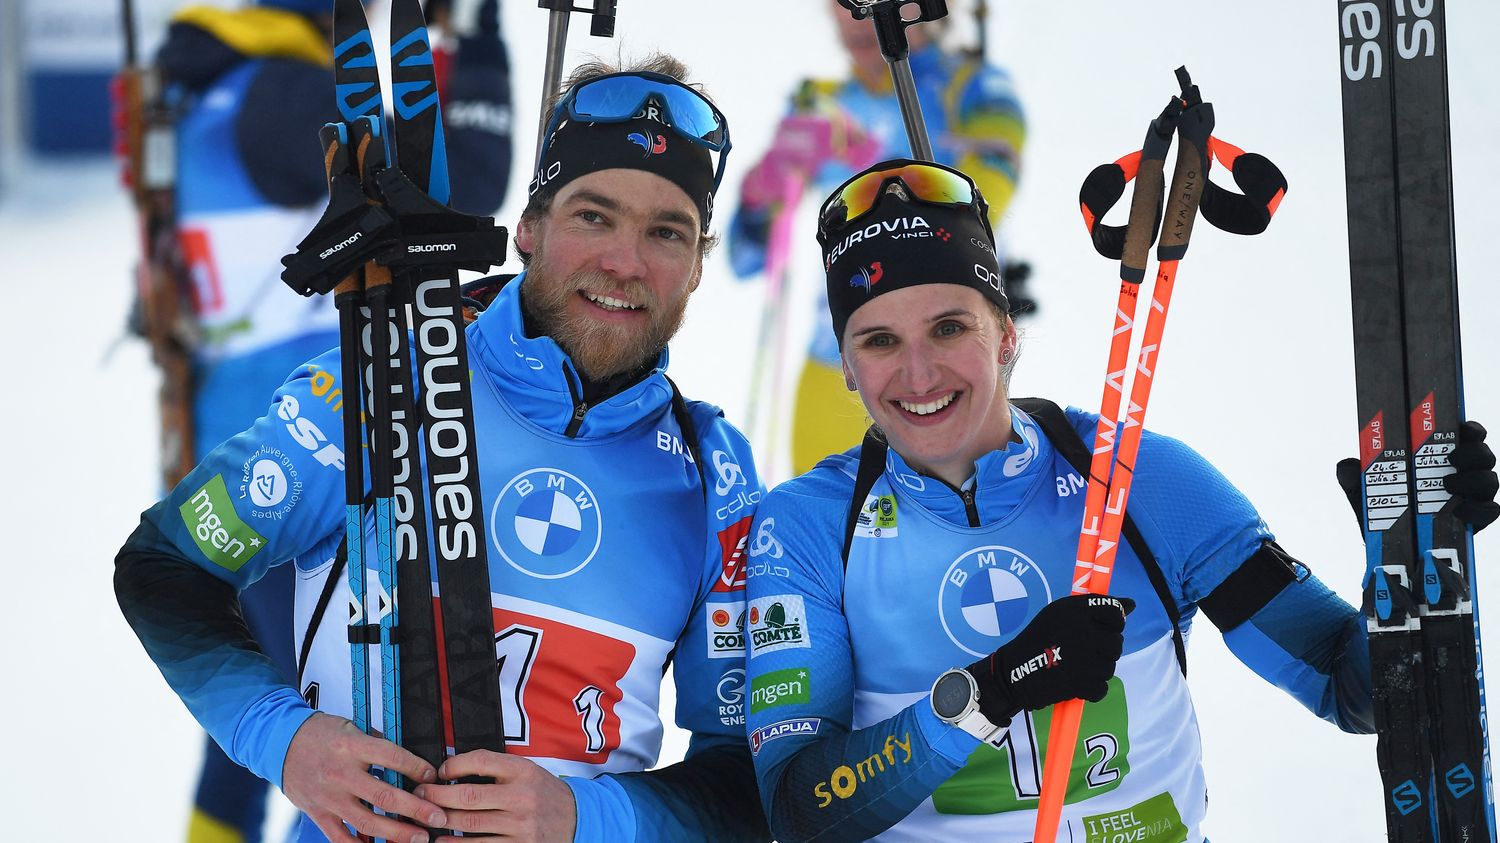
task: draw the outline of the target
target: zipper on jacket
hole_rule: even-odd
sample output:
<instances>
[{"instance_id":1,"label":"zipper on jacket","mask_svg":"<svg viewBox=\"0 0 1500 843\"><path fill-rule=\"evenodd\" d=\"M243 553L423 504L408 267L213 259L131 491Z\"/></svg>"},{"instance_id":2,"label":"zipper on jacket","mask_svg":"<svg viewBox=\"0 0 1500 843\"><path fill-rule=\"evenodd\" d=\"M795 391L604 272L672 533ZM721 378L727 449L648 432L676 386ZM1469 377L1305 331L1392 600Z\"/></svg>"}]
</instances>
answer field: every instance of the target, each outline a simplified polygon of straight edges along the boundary
<instances>
[{"instance_id":1,"label":"zipper on jacket","mask_svg":"<svg viewBox=\"0 0 1500 843\"><path fill-rule=\"evenodd\" d=\"M585 416L590 408L588 404L580 395L581 389L574 384L575 377L568 367L564 366L565 381L568 387L570 395L574 403L574 411L570 421L564 432L565 436L572 438L576 438Z\"/></svg>"},{"instance_id":2,"label":"zipper on jacket","mask_svg":"<svg viewBox=\"0 0 1500 843\"><path fill-rule=\"evenodd\" d=\"M590 408L585 402L579 401L575 405L575 409L570 422L565 431L565 435L570 438L575 438L581 426L585 415Z\"/></svg>"},{"instance_id":3,"label":"zipper on jacket","mask_svg":"<svg viewBox=\"0 0 1500 843\"><path fill-rule=\"evenodd\" d=\"M980 527L981 523L976 503L976 496L974 488L970 487L959 491L959 495L963 500L970 527L975 528Z\"/></svg>"}]
</instances>

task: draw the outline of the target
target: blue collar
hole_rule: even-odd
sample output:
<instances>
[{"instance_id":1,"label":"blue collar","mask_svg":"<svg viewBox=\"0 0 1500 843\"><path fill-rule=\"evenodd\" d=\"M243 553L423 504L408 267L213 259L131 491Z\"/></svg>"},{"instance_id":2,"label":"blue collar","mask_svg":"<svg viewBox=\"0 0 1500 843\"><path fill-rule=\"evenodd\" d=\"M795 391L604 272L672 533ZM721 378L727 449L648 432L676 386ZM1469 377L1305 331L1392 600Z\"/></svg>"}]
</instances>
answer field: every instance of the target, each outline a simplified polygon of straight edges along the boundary
<instances>
[{"instance_id":1,"label":"blue collar","mask_svg":"<svg viewBox=\"0 0 1500 843\"><path fill-rule=\"evenodd\" d=\"M571 360L550 336L526 337L520 298L526 272L506 284L468 330L471 359L495 389L503 403L523 419L547 431L561 435L568 430L581 403L581 381ZM654 369L640 381L594 406L586 407L575 438L597 438L624 431L644 419L653 418L670 406L672 391L664 373L669 357L664 349Z\"/></svg>"},{"instance_id":2,"label":"blue collar","mask_svg":"<svg viewBox=\"0 0 1500 843\"><path fill-rule=\"evenodd\" d=\"M972 484L974 505L978 511L980 524L988 526L1009 517L1033 492L1039 482L1050 482L1054 449L1033 419L1018 408L1010 405L1012 428L1016 436L1005 448L986 453L977 460ZM969 527L967 507L963 494L943 481L918 474L893 449L887 455L887 476L891 483L899 487L901 493L944 520L959 526Z\"/></svg>"}]
</instances>

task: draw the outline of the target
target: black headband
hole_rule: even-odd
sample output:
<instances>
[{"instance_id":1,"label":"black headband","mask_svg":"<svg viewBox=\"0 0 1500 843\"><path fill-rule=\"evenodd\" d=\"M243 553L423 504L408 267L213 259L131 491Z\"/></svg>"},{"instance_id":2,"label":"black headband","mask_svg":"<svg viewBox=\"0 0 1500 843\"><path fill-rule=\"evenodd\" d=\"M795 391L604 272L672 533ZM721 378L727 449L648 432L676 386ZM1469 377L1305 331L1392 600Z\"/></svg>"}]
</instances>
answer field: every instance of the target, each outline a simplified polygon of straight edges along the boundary
<instances>
[{"instance_id":1,"label":"black headband","mask_svg":"<svg viewBox=\"0 0 1500 843\"><path fill-rule=\"evenodd\" d=\"M533 195L542 190L555 192L570 181L593 172L610 169L635 169L659 175L681 188L699 210L702 231L708 232L713 207L714 169L709 149L685 138L666 124L648 117L622 122L588 123L565 120L548 140L544 158L530 185L528 194Z\"/></svg>"},{"instance_id":2,"label":"black headband","mask_svg":"<svg viewBox=\"0 0 1500 843\"><path fill-rule=\"evenodd\" d=\"M1005 294L994 244L976 209L906 201L901 195L888 192L879 197L870 213L841 228L817 236L824 253L828 305L835 335L842 349L844 327L855 310L882 293L923 284L948 283L971 287L1008 312L1010 306Z\"/></svg>"}]
</instances>

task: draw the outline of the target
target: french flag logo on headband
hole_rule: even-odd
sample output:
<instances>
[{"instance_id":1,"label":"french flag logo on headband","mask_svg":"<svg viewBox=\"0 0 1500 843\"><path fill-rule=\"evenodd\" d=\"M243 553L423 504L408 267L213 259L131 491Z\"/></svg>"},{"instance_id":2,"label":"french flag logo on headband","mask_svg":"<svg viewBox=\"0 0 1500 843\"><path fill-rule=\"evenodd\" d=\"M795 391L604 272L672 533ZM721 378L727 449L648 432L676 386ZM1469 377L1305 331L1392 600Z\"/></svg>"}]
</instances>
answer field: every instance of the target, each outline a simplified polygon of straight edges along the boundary
<instances>
[{"instance_id":1,"label":"french flag logo on headband","mask_svg":"<svg viewBox=\"0 0 1500 843\"><path fill-rule=\"evenodd\" d=\"M642 147L646 157L665 152L667 148L667 142L664 135L656 134L653 138L644 133L632 132L627 136L629 141Z\"/></svg>"},{"instance_id":2,"label":"french flag logo on headband","mask_svg":"<svg viewBox=\"0 0 1500 843\"><path fill-rule=\"evenodd\" d=\"M851 278L849 283L851 287L861 287L868 292L883 276L882 262L876 261L868 268L861 267L858 273Z\"/></svg>"}]
</instances>

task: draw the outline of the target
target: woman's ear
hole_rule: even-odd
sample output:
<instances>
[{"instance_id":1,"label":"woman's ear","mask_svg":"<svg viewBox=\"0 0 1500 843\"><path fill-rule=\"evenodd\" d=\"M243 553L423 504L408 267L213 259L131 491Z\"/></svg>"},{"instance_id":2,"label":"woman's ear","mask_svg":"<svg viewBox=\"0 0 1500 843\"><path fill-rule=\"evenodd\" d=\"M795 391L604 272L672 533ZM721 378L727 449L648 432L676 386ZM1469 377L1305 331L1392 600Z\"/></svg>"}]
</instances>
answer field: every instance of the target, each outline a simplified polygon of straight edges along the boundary
<instances>
[{"instance_id":1,"label":"woman's ear","mask_svg":"<svg viewBox=\"0 0 1500 843\"><path fill-rule=\"evenodd\" d=\"M1016 359L1019 339L1014 324L1008 315L1002 323L1002 341L999 346L998 362L1003 366L1008 366Z\"/></svg>"},{"instance_id":2,"label":"woman's ear","mask_svg":"<svg viewBox=\"0 0 1500 843\"><path fill-rule=\"evenodd\" d=\"M857 392L858 388L855 381L852 373L846 361L841 358L841 366L844 378L846 389L851 392Z\"/></svg>"}]
</instances>

